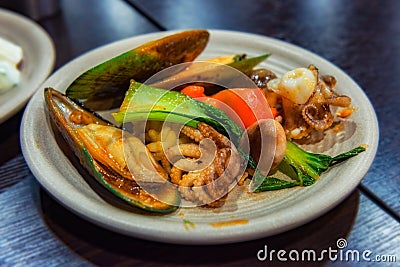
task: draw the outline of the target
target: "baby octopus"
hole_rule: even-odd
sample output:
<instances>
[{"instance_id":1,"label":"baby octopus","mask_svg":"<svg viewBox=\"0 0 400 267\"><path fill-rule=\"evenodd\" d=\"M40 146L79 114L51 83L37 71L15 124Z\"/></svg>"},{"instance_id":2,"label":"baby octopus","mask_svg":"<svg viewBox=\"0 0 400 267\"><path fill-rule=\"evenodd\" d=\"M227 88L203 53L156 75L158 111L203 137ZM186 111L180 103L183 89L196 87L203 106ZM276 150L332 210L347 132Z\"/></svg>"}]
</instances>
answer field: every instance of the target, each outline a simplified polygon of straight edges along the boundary
<instances>
[{"instance_id":1,"label":"baby octopus","mask_svg":"<svg viewBox=\"0 0 400 267\"><path fill-rule=\"evenodd\" d=\"M210 126L204 123L199 123L198 129L187 126L182 127L181 133L190 139L192 143L181 144L168 148L165 154L168 158L173 160L173 165L170 172L171 182L178 185L181 195L186 199L195 203L212 207L219 207L223 204L232 185L235 185L240 178L244 169L242 160L235 147L228 138L218 132ZM207 139L213 142L205 142Z\"/></svg>"},{"instance_id":2,"label":"baby octopus","mask_svg":"<svg viewBox=\"0 0 400 267\"><path fill-rule=\"evenodd\" d=\"M309 68L314 72L317 79L317 85L312 96L309 99L305 105L302 110L302 115L304 120L313 128L317 130L324 130L328 128L332 125L333 121L333 116L330 110L330 106L348 107L351 102L351 98L347 96L337 94L333 89L336 85L336 81L335 77L329 75L319 76L318 71L312 64Z\"/></svg>"},{"instance_id":3,"label":"baby octopus","mask_svg":"<svg viewBox=\"0 0 400 267\"><path fill-rule=\"evenodd\" d=\"M335 90L336 82L335 77L328 75L320 75L318 70L315 66L311 65L307 68L298 68L284 74L281 79L273 79L267 83L267 92L274 92L281 96L281 101L284 118L284 126L288 139L300 139L309 135L312 130L323 131L331 127L334 121L334 117L331 111L331 106L342 107L349 107L351 103L351 98L347 96L338 94Z\"/></svg>"}]
</instances>

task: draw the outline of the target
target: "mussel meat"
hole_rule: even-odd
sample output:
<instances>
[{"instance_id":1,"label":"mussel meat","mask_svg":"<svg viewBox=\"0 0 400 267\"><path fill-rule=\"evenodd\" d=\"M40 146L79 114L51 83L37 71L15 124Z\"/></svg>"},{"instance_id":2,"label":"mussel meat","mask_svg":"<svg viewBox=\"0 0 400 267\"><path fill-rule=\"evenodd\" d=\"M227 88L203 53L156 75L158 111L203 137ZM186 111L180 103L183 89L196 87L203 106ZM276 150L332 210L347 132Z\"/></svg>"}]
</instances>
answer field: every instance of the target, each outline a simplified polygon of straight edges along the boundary
<instances>
[{"instance_id":1,"label":"mussel meat","mask_svg":"<svg viewBox=\"0 0 400 267\"><path fill-rule=\"evenodd\" d=\"M154 159L140 139L116 127L96 114L86 109L61 93L51 88L45 88L44 93L48 117L62 135L82 164L97 181L115 195L132 205L148 211L161 212L170 212L176 209L180 203L180 195L176 187L167 182L168 176L160 165ZM145 183L146 190L142 188Z\"/></svg>"}]
</instances>

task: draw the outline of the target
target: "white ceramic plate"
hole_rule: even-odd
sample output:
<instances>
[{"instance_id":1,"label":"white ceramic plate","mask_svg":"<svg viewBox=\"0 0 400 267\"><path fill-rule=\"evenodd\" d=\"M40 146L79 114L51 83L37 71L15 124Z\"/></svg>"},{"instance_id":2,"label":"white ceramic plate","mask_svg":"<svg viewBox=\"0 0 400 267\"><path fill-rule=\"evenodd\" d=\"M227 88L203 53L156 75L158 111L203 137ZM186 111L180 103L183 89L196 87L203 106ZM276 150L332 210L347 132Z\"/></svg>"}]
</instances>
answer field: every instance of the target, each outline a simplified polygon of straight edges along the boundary
<instances>
[{"instance_id":1,"label":"white ceramic plate","mask_svg":"<svg viewBox=\"0 0 400 267\"><path fill-rule=\"evenodd\" d=\"M251 56L269 52L273 55L262 64L280 75L285 71L301 66L307 66L311 63L316 64L322 73L328 73L337 77L338 83L337 90L352 97L354 105L359 108L343 131L335 139L334 143L330 137L320 144L309 148L332 154L337 154L361 144L369 144L367 151L330 170L322 175L321 179L312 186L305 188L299 188L255 194L242 193L240 189L232 193L223 208L214 209L194 208L182 208L171 214L159 216L150 216L127 211L108 204L93 191L79 174L57 145L45 116L42 88L50 86L61 91L77 76L88 68L122 52L151 40L170 34L171 32L154 33L123 40L94 50L74 60L59 70L48 79L34 96L26 109L22 123L21 136L22 150L28 164L38 181L57 199L64 205L79 215L99 225L117 232L140 238L165 242L188 244L212 244L236 242L259 238L285 231L301 225L328 211L350 194L363 178L371 164L377 149L378 137L378 126L375 113L368 99L360 87L342 71L324 59L303 49L284 42L262 36L237 32L212 30L209 44L200 59L235 53L246 53Z\"/></svg>"},{"instance_id":2,"label":"white ceramic plate","mask_svg":"<svg viewBox=\"0 0 400 267\"><path fill-rule=\"evenodd\" d=\"M0 123L5 121L21 109L43 81L48 77L54 66L55 52L52 40L44 30L37 24L31 20L19 14L0 8L0 36L22 47L24 53L21 74L21 81L19 85L1 94L0 95Z\"/></svg>"}]
</instances>

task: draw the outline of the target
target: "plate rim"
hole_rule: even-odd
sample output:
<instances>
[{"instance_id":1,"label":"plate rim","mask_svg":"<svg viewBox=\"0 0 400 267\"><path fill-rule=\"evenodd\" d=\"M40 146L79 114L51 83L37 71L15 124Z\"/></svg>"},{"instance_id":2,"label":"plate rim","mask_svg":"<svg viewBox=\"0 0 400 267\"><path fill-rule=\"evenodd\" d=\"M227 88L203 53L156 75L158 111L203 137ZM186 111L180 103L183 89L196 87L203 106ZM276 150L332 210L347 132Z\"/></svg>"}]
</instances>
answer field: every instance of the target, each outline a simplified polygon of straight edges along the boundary
<instances>
[{"instance_id":1,"label":"plate rim","mask_svg":"<svg viewBox=\"0 0 400 267\"><path fill-rule=\"evenodd\" d=\"M37 23L31 19L19 13L0 7L0 17L3 17L8 20L9 26L19 28L23 26L35 29L35 40L40 40L41 45L45 45L44 49L46 50L46 57L43 59L45 64L46 68L42 68L42 72L33 74L31 78L26 80L26 88L21 88L17 86L20 91L17 95L19 99L11 103L7 103L0 109L4 109L3 114L0 114L0 124L6 121L21 110L40 86L48 77L54 69L56 55L55 48L53 41L49 34ZM4 92L1 96L6 94L9 92ZM27 86L33 82L32 86ZM17 89L15 87L9 90Z\"/></svg>"},{"instance_id":2,"label":"plate rim","mask_svg":"<svg viewBox=\"0 0 400 267\"><path fill-rule=\"evenodd\" d=\"M268 229L269 228L262 228L257 231L249 231L249 226L260 226L260 219L253 219L247 226L239 225L234 227L235 233L230 232L230 230L217 232L215 236L205 235L200 232L193 231L179 232L179 236L174 236L173 233L151 229L145 226L136 227L133 232L124 222L107 221L101 220L95 212L88 212L84 209L77 208L69 203L74 199L66 199L59 196L51 187L36 166L37 160L32 154L31 148L32 144L29 143L29 132L26 130L32 127L33 120L30 120L29 111L35 108L35 105L43 105L38 98L42 98L40 90L37 91L28 105L23 117L21 125L21 144L22 152L29 167L36 178L43 187L56 199L68 209L87 220L110 230L127 235L148 240L180 244L216 244L231 243L251 240L276 234L289 230L304 224L322 215L330 210L345 199L355 188L361 181L370 167L376 154L379 138L378 122L376 114L368 97L358 84L346 73L337 66L316 54L296 45L270 37L252 33L224 30L215 30L209 29L211 36L219 34L236 35L238 34L244 36L267 40L277 45L283 45L287 48L291 49L315 56L343 74L353 83L357 86L361 93L361 97L367 102L372 117L373 127L370 134L371 141L376 142L369 144L368 152L369 157L365 157L363 161L364 169L356 176L359 178L351 180L350 186L347 191L341 193L339 197L335 196L334 201L330 201L329 206L321 207L317 210L289 224ZM88 55L111 47L119 43L128 42L137 38L151 38L164 36L181 30L172 30L174 31L157 32L140 35L124 39L108 44L102 46L87 52L69 62L48 78L43 84L50 80L65 68L80 61ZM145 223L149 218L144 218Z\"/></svg>"}]
</instances>

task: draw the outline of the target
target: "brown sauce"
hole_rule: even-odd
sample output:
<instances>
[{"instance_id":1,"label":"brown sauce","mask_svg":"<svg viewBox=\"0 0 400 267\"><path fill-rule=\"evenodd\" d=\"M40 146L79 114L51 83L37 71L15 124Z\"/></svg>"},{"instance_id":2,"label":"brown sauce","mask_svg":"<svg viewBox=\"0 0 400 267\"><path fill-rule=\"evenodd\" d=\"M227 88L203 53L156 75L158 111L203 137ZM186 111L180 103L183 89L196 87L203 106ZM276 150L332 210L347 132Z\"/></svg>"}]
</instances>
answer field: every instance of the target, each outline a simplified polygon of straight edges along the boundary
<instances>
[{"instance_id":1,"label":"brown sauce","mask_svg":"<svg viewBox=\"0 0 400 267\"><path fill-rule=\"evenodd\" d=\"M247 224L250 221L246 219L236 219L238 220L225 221L210 223L211 226L215 228L219 228L223 227L239 225Z\"/></svg>"},{"instance_id":2,"label":"brown sauce","mask_svg":"<svg viewBox=\"0 0 400 267\"><path fill-rule=\"evenodd\" d=\"M126 195L134 196L138 197L140 194L140 188L136 183L136 182L126 179L123 178L116 174L112 174L110 170L106 171L103 166L101 166L98 162L97 164L98 168L97 169L102 175L107 182L107 183L111 184L114 188L119 190L122 194L122 192Z\"/></svg>"}]
</instances>

